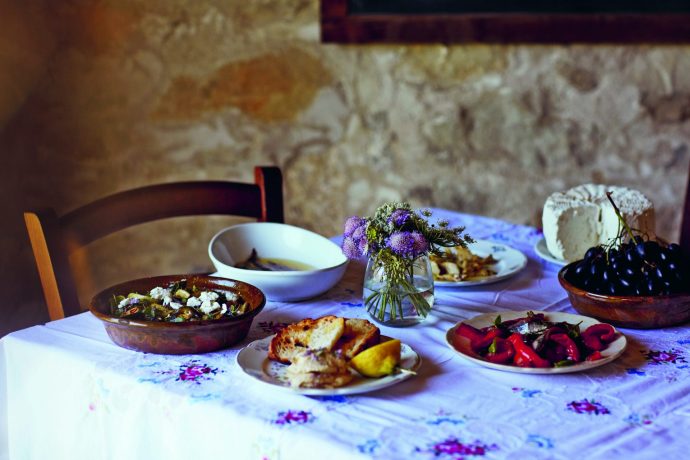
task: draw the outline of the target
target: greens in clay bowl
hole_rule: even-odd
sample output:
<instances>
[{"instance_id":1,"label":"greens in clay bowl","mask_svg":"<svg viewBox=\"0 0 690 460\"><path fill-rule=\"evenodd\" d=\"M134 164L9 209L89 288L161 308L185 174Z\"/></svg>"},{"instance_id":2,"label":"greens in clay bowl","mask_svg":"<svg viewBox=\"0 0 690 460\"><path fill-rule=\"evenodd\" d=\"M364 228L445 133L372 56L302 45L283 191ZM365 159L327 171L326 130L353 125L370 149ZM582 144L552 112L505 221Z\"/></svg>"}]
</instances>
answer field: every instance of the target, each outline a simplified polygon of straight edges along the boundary
<instances>
[{"instance_id":1,"label":"greens in clay bowl","mask_svg":"<svg viewBox=\"0 0 690 460\"><path fill-rule=\"evenodd\" d=\"M253 318L264 308L266 300L262 291L250 284L241 281L205 275L173 275L138 279L119 284L102 291L93 298L89 306L90 311L103 322L107 333L113 342L121 347L137 351L162 354L185 354L204 353L226 348L244 339L249 331Z\"/></svg>"}]
</instances>

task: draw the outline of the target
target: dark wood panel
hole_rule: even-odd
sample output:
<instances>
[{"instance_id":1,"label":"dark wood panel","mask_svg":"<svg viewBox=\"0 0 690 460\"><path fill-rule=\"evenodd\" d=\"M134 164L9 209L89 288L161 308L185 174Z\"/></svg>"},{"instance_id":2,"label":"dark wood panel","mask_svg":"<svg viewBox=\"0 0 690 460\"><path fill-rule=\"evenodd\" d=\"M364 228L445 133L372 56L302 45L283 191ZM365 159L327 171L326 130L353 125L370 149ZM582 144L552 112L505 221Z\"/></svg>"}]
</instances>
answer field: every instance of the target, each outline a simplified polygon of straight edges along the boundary
<instances>
[{"instance_id":1,"label":"dark wood panel","mask_svg":"<svg viewBox=\"0 0 690 460\"><path fill-rule=\"evenodd\" d=\"M690 13L690 0L573 0L516 0L512 1L502 0L347 0L349 14L452 14L475 13L541 13L590 14L613 13L647 13L651 14L666 13Z\"/></svg>"},{"instance_id":2,"label":"dark wood panel","mask_svg":"<svg viewBox=\"0 0 690 460\"><path fill-rule=\"evenodd\" d=\"M690 43L690 0L675 3L676 10L668 10L670 3L660 2L668 9L659 8L643 12L608 13L593 11L586 13L553 13L542 11L513 13L505 12L509 5L505 5L503 12L464 12L444 14L419 14L411 11L375 13L370 12L365 14L354 12L347 0L322 0L321 21L322 41L334 43L541 43L545 44L596 43ZM669 13L668 11L687 11L680 8L687 8L688 12ZM638 6L641 2L635 0L631 3Z\"/></svg>"}]
</instances>

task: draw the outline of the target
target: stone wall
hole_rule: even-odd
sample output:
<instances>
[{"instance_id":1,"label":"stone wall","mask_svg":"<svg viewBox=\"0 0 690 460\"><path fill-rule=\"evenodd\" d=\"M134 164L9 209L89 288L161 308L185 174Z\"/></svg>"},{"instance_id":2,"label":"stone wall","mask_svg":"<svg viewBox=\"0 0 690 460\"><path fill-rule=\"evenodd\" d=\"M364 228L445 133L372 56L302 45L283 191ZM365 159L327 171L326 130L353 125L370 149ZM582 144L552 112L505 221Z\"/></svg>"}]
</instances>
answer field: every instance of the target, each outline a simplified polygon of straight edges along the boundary
<instances>
[{"instance_id":1,"label":"stone wall","mask_svg":"<svg viewBox=\"0 0 690 460\"><path fill-rule=\"evenodd\" d=\"M328 235L339 233L342 221L350 214L370 214L379 203L393 199L499 217L520 223L537 224L543 201L549 193L588 181L626 185L645 191L658 207L659 234L677 239L680 207L690 160L690 48L686 46L345 46L319 43L318 0L147 0L0 1L0 149L5 167L0 273L6 281L1 332L44 319L38 282L21 218L23 208L51 205L60 213L114 191L157 182L203 179L251 180L254 164L276 164L285 172L286 221ZM99 287L138 276L210 268L205 249L210 236L229 220L186 219L152 224L112 236L77 257L85 268L81 286L84 301Z\"/></svg>"}]
</instances>

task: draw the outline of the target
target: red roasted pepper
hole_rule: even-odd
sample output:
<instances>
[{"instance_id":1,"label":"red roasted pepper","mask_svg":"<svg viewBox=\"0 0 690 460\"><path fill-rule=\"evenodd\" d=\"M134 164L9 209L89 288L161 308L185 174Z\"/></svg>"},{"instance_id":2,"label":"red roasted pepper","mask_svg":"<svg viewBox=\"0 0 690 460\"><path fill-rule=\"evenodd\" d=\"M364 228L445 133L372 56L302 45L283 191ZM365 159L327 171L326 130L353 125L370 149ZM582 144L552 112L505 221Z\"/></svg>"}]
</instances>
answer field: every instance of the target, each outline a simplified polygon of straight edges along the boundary
<instances>
[{"instance_id":1,"label":"red roasted pepper","mask_svg":"<svg viewBox=\"0 0 690 460\"><path fill-rule=\"evenodd\" d=\"M552 364L547 360L539 356L536 351L526 344L519 333L514 333L506 340L513 345L515 355L514 353L513 363L521 367L532 367L541 368L552 367Z\"/></svg>"},{"instance_id":2,"label":"red roasted pepper","mask_svg":"<svg viewBox=\"0 0 690 460\"><path fill-rule=\"evenodd\" d=\"M603 355L599 352L601 351L595 351L588 356L587 355L586 361L593 361L598 360L603 358Z\"/></svg>"},{"instance_id":3,"label":"red roasted pepper","mask_svg":"<svg viewBox=\"0 0 690 460\"><path fill-rule=\"evenodd\" d=\"M499 337L495 337L487 353L484 357L489 362L500 364L505 364L511 361L515 353L512 343Z\"/></svg>"},{"instance_id":4,"label":"red roasted pepper","mask_svg":"<svg viewBox=\"0 0 690 460\"><path fill-rule=\"evenodd\" d=\"M471 340L477 339L483 336L483 334L481 330L474 327L468 324L463 322L458 327L456 330L456 334L467 338Z\"/></svg>"},{"instance_id":5,"label":"red roasted pepper","mask_svg":"<svg viewBox=\"0 0 690 460\"><path fill-rule=\"evenodd\" d=\"M581 334L584 345L591 350L596 351L600 351L604 349L608 343L612 342L616 337L616 333L613 327L610 325L602 323L598 323L589 327Z\"/></svg>"},{"instance_id":6,"label":"red roasted pepper","mask_svg":"<svg viewBox=\"0 0 690 460\"><path fill-rule=\"evenodd\" d=\"M499 328L492 326L493 327L486 328L482 330L484 335L481 339L472 342L472 348L476 351L481 350L489 346L493 343L493 340L501 335L501 331Z\"/></svg>"},{"instance_id":7,"label":"red roasted pepper","mask_svg":"<svg viewBox=\"0 0 690 460\"><path fill-rule=\"evenodd\" d=\"M567 334L563 333L550 334L549 340L550 340L564 347L568 359L572 360L573 362L578 363L581 361L581 356L580 351L577 345Z\"/></svg>"},{"instance_id":8,"label":"red roasted pepper","mask_svg":"<svg viewBox=\"0 0 690 460\"><path fill-rule=\"evenodd\" d=\"M472 326L462 322L456 330L457 334L470 340L471 348L476 351L478 351L486 348L492 344L493 340L501 334L501 330L494 326L480 330L475 328Z\"/></svg>"}]
</instances>

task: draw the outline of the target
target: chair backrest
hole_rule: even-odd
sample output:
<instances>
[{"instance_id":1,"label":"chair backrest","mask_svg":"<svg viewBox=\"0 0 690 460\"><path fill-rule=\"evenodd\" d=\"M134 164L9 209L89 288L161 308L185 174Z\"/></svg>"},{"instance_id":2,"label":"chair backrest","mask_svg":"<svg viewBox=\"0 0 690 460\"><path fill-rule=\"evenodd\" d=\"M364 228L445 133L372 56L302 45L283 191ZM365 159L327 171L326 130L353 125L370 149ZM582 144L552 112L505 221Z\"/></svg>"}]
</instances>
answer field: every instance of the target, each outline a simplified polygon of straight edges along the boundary
<instances>
[{"instance_id":1,"label":"chair backrest","mask_svg":"<svg viewBox=\"0 0 690 460\"><path fill-rule=\"evenodd\" d=\"M284 222L281 170L276 167L255 167L255 183L215 181L184 182L153 185L122 192L103 198L60 216L51 209L36 210L23 213L50 317L52 321L81 312L75 280L70 264L69 257L74 251L104 236L134 225L171 217L202 215L231 215L255 218L259 221Z\"/></svg>"}]
</instances>

